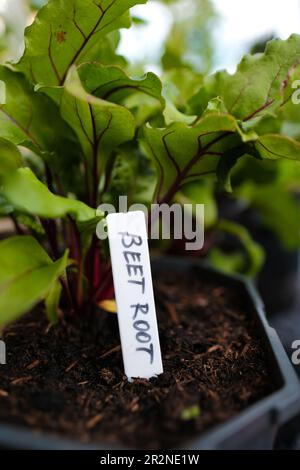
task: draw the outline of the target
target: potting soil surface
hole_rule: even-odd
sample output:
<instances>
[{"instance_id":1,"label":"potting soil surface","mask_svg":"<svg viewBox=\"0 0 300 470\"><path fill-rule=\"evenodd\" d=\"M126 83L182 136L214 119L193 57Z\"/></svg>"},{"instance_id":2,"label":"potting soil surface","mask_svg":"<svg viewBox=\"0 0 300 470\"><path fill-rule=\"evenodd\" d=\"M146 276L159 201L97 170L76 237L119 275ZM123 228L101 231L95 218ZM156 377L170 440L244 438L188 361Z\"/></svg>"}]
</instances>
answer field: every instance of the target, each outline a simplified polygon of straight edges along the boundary
<instances>
[{"instance_id":1,"label":"potting soil surface","mask_svg":"<svg viewBox=\"0 0 300 470\"><path fill-rule=\"evenodd\" d=\"M54 433L85 442L97 442L146 449L170 448L195 438L219 423L224 422L273 391L277 387L272 381L262 340L245 299L239 296L237 292L216 283L213 278L179 274L175 272L166 278L162 273L155 281L155 293L164 370L162 375L149 381L138 379L129 384L124 375L117 320L117 316L100 310L74 319L65 314L65 319L55 326L49 326L41 306L5 329L4 335L7 351L7 365L0 367L0 422L26 426L39 431Z\"/></svg>"}]
</instances>

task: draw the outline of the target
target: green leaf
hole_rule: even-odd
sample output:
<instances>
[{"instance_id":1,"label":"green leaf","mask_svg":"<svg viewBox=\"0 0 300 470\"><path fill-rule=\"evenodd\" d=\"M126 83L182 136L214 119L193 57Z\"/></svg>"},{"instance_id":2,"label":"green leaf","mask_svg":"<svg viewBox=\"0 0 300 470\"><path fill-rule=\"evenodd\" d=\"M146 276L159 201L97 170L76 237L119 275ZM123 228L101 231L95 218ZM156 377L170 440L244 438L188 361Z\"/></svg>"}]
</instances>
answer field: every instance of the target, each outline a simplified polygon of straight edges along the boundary
<instances>
[{"instance_id":1,"label":"green leaf","mask_svg":"<svg viewBox=\"0 0 300 470\"><path fill-rule=\"evenodd\" d=\"M299 203L295 195L287 190L281 181L270 184L260 185L246 180L236 191L236 195L243 201L247 203L251 207L259 214L263 224L275 233L282 244L288 249L297 249L300 245L300 210Z\"/></svg>"},{"instance_id":2,"label":"green leaf","mask_svg":"<svg viewBox=\"0 0 300 470\"><path fill-rule=\"evenodd\" d=\"M57 261L53 262L49 256L34 238L26 236L17 236L5 240L0 243L0 325L2 326L17 319L19 316L28 311L36 304L45 298L51 289L55 281L64 273L68 263L68 253L66 252L62 258Z\"/></svg>"},{"instance_id":3,"label":"green leaf","mask_svg":"<svg viewBox=\"0 0 300 470\"><path fill-rule=\"evenodd\" d=\"M113 65L124 68L127 66L127 62L125 58L117 53L116 51L120 41L121 36L119 31L113 31L101 39L97 46L94 59L102 64L111 66Z\"/></svg>"},{"instance_id":4,"label":"green leaf","mask_svg":"<svg viewBox=\"0 0 300 470\"><path fill-rule=\"evenodd\" d=\"M244 252L240 251L226 252L218 247L216 246L210 250L208 258L211 265L216 269L224 273L229 274L244 274L245 265L247 264L246 256Z\"/></svg>"},{"instance_id":5,"label":"green leaf","mask_svg":"<svg viewBox=\"0 0 300 470\"><path fill-rule=\"evenodd\" d=\"M46 233L44 228L42 224L34 215L25 213L19 213L12 208L12 213L13 211L17 222L22 226L26 227L31 230L30 231L31 234L36 234L38 239L38 236L45 235Z\"/></svg>"},{"instance_id":6,"label":"green leaf","mask_svg":"<svg viewBox=\"0 0 300 470\"><path fill-rule=\"evenodd\" d=\"M277 110L284 101L285 97L284 91L288 84L291 77L291 73L300 63L300 36L295 34L287 40L274 40L268 43L264 54L250 55L246 55L239 64L236 73L232 75L225 71L218 72L214 75L208 78L197 94L189 101L193 112L198 114L202 114L210 100L218 96L223 99L228 112L240 120L245 122L252 123L266 115Z\"/></svg>"},{"instance_id":7,"label":"green leaf","mask_svg":"<svg viewBox=\"0 0 300 470\"><path fill-rule=\"evenodd\" d=\"M87 223L96 218L96 210L91 208L82 202L72 199L66 198L53 194L34 174L29 168L21 168L3 178L1 191L0 192L13 207L19 211L36 215L45 218L61 218L69 215L80 223Z\"/></svg>"},{"instance_id":8,"label":"green leaf","mask_svg":"<svg viewBox=\"0 0 300 470\"><path fill-rule=\"evenodd\" d=\"M88 165L95 164L95 158L99 159L100 163L98 170L103 169L108 153L123 143L130 140L134 137L135 125L133 115L124 107L98 98L86 92L83 87L79 78L76 68L72 67L66 81L60 104L62 117L69 123L77 135L84 153L87 159ZM97 171L93 168L94 173Z\"/></svg>"},{"instance_id":9,"label":"green leaf","mask_svg":"<svg viewBox=\"0 0 300 470\"><path fill-rule=\"evenodd\" d=\"M183 186L182 190L177 193L174 199L176 203L177 202L183 204L192 204L193 208L192 213L194 217L196 216L195 205L198 204L204 204L205 208L205 214L204 221L205 229L211 228L216 224L218 216L218 212L217 205L214 193L215 183L212 178L204 178L201 180L192 182L187 184Z\"/></svg>"},{"instance_id":10,"label":"green leaf","mask_svg":"<svg viewBox=\"0 0 300 470\"><path fill-rule=\"evenodd\" d=\"M258 160L263 160L265 161L255 168L255 160L249 161L245 160L244 168L239 177L246 180L253 178L262 182L263 178L275 176L279 166L270 166L270 160L276 160L280 159L282 164L282 160L295 160L299 166L300 154L300 144L291 138L275 134L267 134L259 137L252 143L243 144L235 149L224 153L223 157L220 159L217 171L218 180L222 187L231 193L231 171L241 157L247 155L254 157ZM239 169L243 169L242 164Z\"/></svg>"},{"instance_id":11,"label":"green leaf","mask_svg":"<svg viewBox=\"0 0 300 470\"><path fill-rule=\"evenodd\" d=\"M251 181L255 182L258 186L262 186L266 184L276 182L279 175L281 173L280 168L285 164L293 164L293 168L298 166L299 170L299 176L300 174L300 165L296 162L291 162L291 160L279 160L275 162L269 159L255 158L247 155L242 159L240 159L234 169L232 176L232 181L234 190L245 183L247 181Z\"/></svg>"},{"instance_id":12,"label":"green leaf","mask_svg":"<svg viewBox=\"0 0 300 470\"><path fill-rule=\"evenodd\" d=\"M85 63L78 67L78 73L81 80L86 91L102 99L116 103L121 103L130 96L137 93L144 94L152 97L159 102L162 107L164 106L165 102L162 96L162 85L159 79L154 73L150 72L145 75L140 79L135 79L129 78L127 74L119 67L114 67L104 66L99 63Z\"/></svg>"},{"instance_id":13,"label":"green leaf","mask_svg":"<svg viewBox=\"0 0 300 470\"><path fill-rule=\"evenodd\" d=\"M124 27L130 26L130 19L128 13L129 8L137 4L145 3L146 0L51 0L39 11L33 24L27 28L25 35L26 50L17 66L18 70L23 71L33 83L49 86L59 86L63 84L70 68L74 63L78 65L89 60L95 60L103 38L111 31Z\"/></svg>"},{"instance_id":14,"label":"green leaf","mask_svg":"<svg viewBox=\"0 0 300 470\"><path fill-rule=\"evenodd\" d=\"M195 115L188 115L183 113L178 110L170 100L166 100L166 106L163 112L163 116L165 121L165 123L167 126L174 122L180 122L184 123L188 125L192 125L198 117Z\"/></svg>"},{"instance_id":15,"label":"green leaf","mask_svg":"<svg viewBox=\"0 0 300 470\"><path fill-rule=\"evenodd\" d=\"M276 124L282 126L282 133L291 137L295 138L299 141L300 131L299 127L300 117L300 108L299 104L300 90L300 67L297 67L293 70L291 70L289 80L285 88L283 105L280 108L275 120Z\"/></svg>"},{"instance_id":16,"label":"green leaf","mask_svg":"<svg viewBox=\"0 0 300 470\"><path fill-rule=\"evenodd\" d=\"M72 175L72 168L79 161L78 150L78 144L71 130L61 117L57 106L53 103L51 99L40 93L36 93L28 83L23 75L15 72L4 66L0 66L0 78L6 85L6 103L0 105L0 137L4 138L17 145L21 145L30 149L41 156L51 167L54 166L61 176L65 174Z\"/></svg>"},{"instance_id":17,"label":"green leaf","mask_svg":"<svg viewBox=\"0 0 300 470\"><path fill-rule=\"evenodd\" d=\"M299 188L300 178L300 166L297 161L287 160L280 160L277 164L279 170L278 173L278 182L284 189L292 191L293 190L297 192Z\"/></svg>"},{"instance_id":18,"label":"green leaf","mask_svg":"<svg viewBox=\"0 0 300 470\"><path fill-rule=\"evenodd\" d=\"M179 94L182 99L181 93L173 83L169 81L164 84L163 92L166 99L165 109L163 111L164 125L168 126L169 125L174 122L180 122L184 123L188 125L192 125L197 119L197 115L190 115L185 113L178 109L177 104L178 103L180 104L178 97ZM181 105L181 109L186 107ZM159 125L155 127L160 127Z\"/></svg>"},{"instance_id":19,"label":"green leaf","mask_svg":"<svg viewBox=\"0 0 300 470\"><path fill-rule=\"evenodd\" d=\"M133 152L122 152L116 156L113 167L112 167L109 180L109 184L105 196L105 201L110 202L117 205L119 196L125 195L130 198L135 189L136 184L137 172L137 160Z\"/></svg>"},{"instance_id":20,"label":"green leaf","mask_svg":"<svg viewBox=\"0 0 300 470\"><path fill-rule=\"evenodd\" d=\"M22 74L13 71L5 66L0 66L0 78L6 85L6 103L0 106L0 135L15 144L25 146L40 154L47 151L52 152L58 149L64 134L68 135L70 131L60 116L59 111L50 99L39 93L35 93Z\"/></svg>"},{"instance_id":21,"label":"green leaf","mask_svg":"<svg viewBox=\"0 0 300 470\"><path fill-rule=\"evenodd\" d=\"M263 265L265 258L265 254L263 249L259 244L255 242L246 228L232 221L221 219L218 223L217 228L219 231L227 233L239 240L245 251L246 258L239 252L235 252L230 254L224 253L219 249L217 248L211 251L210 256L210 260L215 267L225 272L230 272L230 273L239 271L246 275L246 276L253 277L259 272Z\"/></svg>"},{"instance_id":22,"label":"green leaf","mask_svg":"<svg viewBox=\"0 0 300 470\"><path fill-rule=\"evenodd\" d=\"M255 144L255 148L263 158L268 159L281 159L281 158L300 161L300 143L288 137L275 134L267 134L259 137Z\"/></svg>"},{"instance_id":23,"label":"green leaf","mask_svg":"<svg viewBox=\"0 0 300 470\"><path fill-rule=\"evenodd\" d=\"M1 193L0 196L0 219L3 217L5 217L13 212L13 207L7 203L7 202L4 197L1 196Z\"/></svg>"},{"instance_id":24,"label":"green leaf","mask_svg":"<svg viewBox=\"0 0 300 470\"><path fill-rule=\"evenodd\" d=\"M51 324L56 324L58 321L58 309L61 295L62 291L62 284L58 281L57 281L53 283L53 284L45 300L45 304L46 312L48 319Z\"/></svg>"},{"instance_id":25,"label":"green leaf","mask_svg":"<svg viewBox=\"0 0 300 470\"><path fill-rule=\"evenodd\" d=\"M182 185L208 174L213 174L216 172L219 160L223 152L240 144L240 137L234 135L237 127L235 119L231 116L218 113L210 113L205 116L194 125L190 127L182 123L174 123L168 127L163 129L146 126L141 135L141 142L144 150L156 163L158 171L158 183L156 193L156 197L158 201L165 201L174 196Z\"/></svg>"},{"instance_id":26,"label":"green leaf","mask_svg":"<svg viewBox=\"0 0 300 470\"><path fill-rule=\"evenodd\" d=\"M0 179L4 175L10 172L15 170L22 165L22 157L17 147L13 144L5 139L0 138Z\"/></svg>"},{"instance_id":27,"label":"green leaf","mask_svg":"<svg viewBox=\"0 0 300 470\"><path fill-rule=\"evenodd\" d=\"M231 179L231 173L240 158L247 155L260 159L259 153L254 150L250 145L241 144L235 148L225 151L222 156L219 160L216 173L217 173L218 184L220 188L228 192L232 192Z\"/></svg>"},{"instance_id":28,"label":"green leaf","mask_svg":"<svg viewBox=\"0 0 300 470\"><path fill-rule=\"evenodd\" d=\"M164 88L167 92L169 98L174 104L177 108L182 109L186 108L188 100L195 95L203 81L203 77L199 74L192 71L191 69L187 68L179 67L181 68L173 68L163 74L163 78Z\"/></svg>"}]
</instances>

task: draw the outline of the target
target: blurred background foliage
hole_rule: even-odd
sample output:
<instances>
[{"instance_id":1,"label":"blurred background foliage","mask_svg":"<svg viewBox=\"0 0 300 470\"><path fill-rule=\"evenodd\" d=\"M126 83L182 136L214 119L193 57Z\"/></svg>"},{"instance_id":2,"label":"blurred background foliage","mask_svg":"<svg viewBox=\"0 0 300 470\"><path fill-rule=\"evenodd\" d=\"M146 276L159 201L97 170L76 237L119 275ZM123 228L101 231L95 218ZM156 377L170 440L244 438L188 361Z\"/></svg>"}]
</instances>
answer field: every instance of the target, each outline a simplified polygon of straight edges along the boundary
<instances>
[{"instance_id":1,"label":"blurred background foliage","mask_svg":"<svg viewBox=\"0 0 300 470\"><path fill-rule=\"evenodd\" d=\"M106 64L116 64L126 68L133 77L151 69L162 78L167 106L166 114L171 120L183 112L188 123L190 117L189 100L201 86L204 76L223 66L233 71L232 64L246 52L262 53L268 39L279 36L287 36L293 32L300 32L300 4L292 0L287 0L282 15L276 14L277 2L271 0L247 2L232 0L150 0L147 5L136 6L132 11L133 27L129 30L109 35L101 53L101 61ZM285 250L296 251L300 244L300 213L299 209L300 169L296 162L285 161L271 162L245 158L238 163L232 178L232 193L226 194L217 188L213 179L186 185L176 197L181 202L206 203L206 246L204 251L214 265L224 270L253 275L260 269L265 258L263 249L257 242L266 248L269 243L256 238L257 228L263 227ZM23 32L25 27L32 22L37 9L45 4L46 0L0 0L0 52L2 60L16 60L23 51ZM254 130L258 133L269 132L282 132L300 141L300 106L290 104L282 107L279 117L271 115L263 119ZM129 174L127 186L118 180L118 174L128 167L127 160L129 156L119 157L114 182L114 197L125 192L130 193L130 188L136 176ZM153 188L154 176L148 171L136 180L138 203L149 199L149 189ZM264 9L268 4L274 13L263 20L257 14L259 2ZM152 104L145 101L142 113L138 118L142 121L149 117L148 112ZM294 90L288 87L286 91L288 97ZM181 248L167 246L170 251ZM249 34L248 22L253 24Z\"/></svg>"}]
</instances>

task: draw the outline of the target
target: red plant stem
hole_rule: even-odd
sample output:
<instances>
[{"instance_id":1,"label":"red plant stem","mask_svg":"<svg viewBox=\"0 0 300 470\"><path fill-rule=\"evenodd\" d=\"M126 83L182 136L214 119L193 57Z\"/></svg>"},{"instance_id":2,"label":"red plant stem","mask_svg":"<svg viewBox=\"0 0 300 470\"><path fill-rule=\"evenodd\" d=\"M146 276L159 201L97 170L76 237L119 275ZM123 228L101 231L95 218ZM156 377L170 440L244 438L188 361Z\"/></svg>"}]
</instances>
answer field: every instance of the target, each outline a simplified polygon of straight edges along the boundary
<instances>
[{"instance_id":1,"label":"red plant stem","mask_svg":"<svg viewBox=\"0 0 300 470\"><path fill-rule=\"evenodd\" d=\"M97 207L98 193L98 182L99 184L98 176L98 172L97 153L94 157L93 170L93 186L92 201L92 205L93 207Z\"/></svg>"},{"instance_id":2,"label":"red plant stem","mask_svg":"<svg viewBox=\"0 0 300 470\"><path fill-rule=\"evenodd\" d=\"M55 175L55 178L56 184L58 195L63 196L61 197L66 197L66 194L63 188L63 186L59 177L56 173Z\"/></svg>"},{"instance_id":3,"label":"red plant stem","mask_svg":"<svg viewBox=\"0 0 300 470\"><path fill-rule=\"evenodd\" d=\"M88 281L89 288L91 289L93 287L91 287L93 283L93 262L94 264L93 255L93 246L94 242L93 239L90 247L86 255L85 262L85 271Z\"/></svg>"},{"instance_id":4,"label":"red plant stem","mask_svg":"<svg viewBox=\"0 0 300 470\"><path fill-rule=\"evenodd\" d=\"M84 267L82 251L81 244L80 234L76 225L73 219L69 215L68 217L70 224L70 232L71 246L70 244L71 252L71 256L76 260L77 264L77 275L76 298L77 308L79 311L82 306L83 300L83 281Z\"/></svg>"},{"instance_id":5,"label":"red plant stem","mask_svg":"<svg viewBox=\"0 0 300 470\"><path fill-rule=\"evenodd\" d=\"M54 192L53 181L53 180L50 168L47 163L46 165L45 163L45 168L46 180L48 188L51 192Z\"/></svg>"},{"instance_id":6,"label":"red plant stem","mask_svg":"<svg viewBox=\"0 0 300 470\"><path fill-rule=\"evenodd\" d=\"M93 290L98 283L101 276L101 264L102 266L101 260L100 249L99 251L97 239L94 235L94 241L92 255L93 253L93 265L92 280L92 284Z\"/></svg>"},{"instance_id":7,"label":"red plant stem","mask_svg":"<svg viewBox=\"0 0 300 470\"><path fill-rule=\"evenodd\" d=\"M79 310L82 306L83 300L83 276L84 272L83 267L83 259L81 256L80 259L78 267L77 286L77 303Z\"/></svg>"},{"instance_id":8,"label":"red plant stem","mask_svg":"<svg viewBox=\"0 0 300 470\"><path fill-rule=\"evenodd\" d=\"M111 178L114 165L114 164L116 160L116 154L114 154L107 165L105 177L105 181L103 189L101 192L103 194L108 190Z\"/></svg>"},{"instance_id":9,"label":"red plant stem","mask_svg":"<svg viewBox=\"0 0 300 470\"><path fill-rule=\"evenodd\" d=\"M98 284L100 275L100 269L101 265L100 254L98 247L98 238L94 235L88 252L86 258L86 274L89 282L90 290L92 291L94 287Z\"/></svg>"},{"instance_id":10,"label":"red plant stem","mask_svg":"<svg viewBox=\"0 0 300 470\"><path fill-rule=\"evenodd\" d=\"M92 188L92 206L97 208L98 190L99 179L98 176L98 149L99 139L97 135L96 122L93 109L91 105L89 104L90 113L92 122L93 132L93 153L92 176L93 183Z\"/></svg>"},{"instance_id":11,"label":"red plant stem","mask_svg":"<svg viewBox=\"0 0 300 470\"><path fill-rule=\"evenodd\" d=\"M197 152L194 156L177 176L174 182L170 188L161 200L157 200L159 204L168 203L172 200L176 193L179 189L184 179L188 174L192 167L198 162L200 158L209 153L209 149L215 144L227 137L227 136L232 134L232 132L225 132L220 135L211 142L206 145L206 146L202 148L200 147Z\"/></svg>"},{"instance_id":12,"label":"red plant stem","mask_svg":"<svg viewBox=\"0 0 300 470\"><path fill-rule=\"evenodd\" d=\"M59 256L58 244L57 239L57 230L56 221L54 220L47 220L45 224L46 225L48 225L48 234L49 242L51 245L54 256L57 257ZM54 187L52 174L49 166L46 162L45 167L46 181L49 189L53 194L54 192ZM46 229L44 225L44 228L47 235L47 231Z\"/></svg>"},{"instance_id":13,"label":"red plant stem","mask_svg":"<svg viewBox=\"0 0 300 470\"><path fill-rule=\"evenodd\" d=\"M192 167L205 155L215 155L217 152L211 152L210 148L221 140L222 140L233 133L229 131L225 132L214 139L212 141L202 148L199 141L199 147L196 154L192 158L183 169L182 171L177 173L176 179L162 199L157 198L157 203L160 205L165 203L169 204L172 200L175 195L180 188L184 180L187 176ZM152 233L151 232L151 226L156 223L159 212L156 213L153 219L151 210L148 214L148 234Z\"/></svg>"},{"instance_id":14,"label":"red plant stem","mask_svg":"<svg viewBox=\"0 0 300 470\"><path fill-rule=\"evenodd\" d=\"M87 161L85 157L83 157L84 176L85 185L86 195L86 199L89 205L92 205L92 198L91 185L89 179L89 170Z\"/></svg>"},{"instance_id":15,"label":"red plant stem","mask_svg":"<svg viewBox=\"0 0 300 470\"><path fill-rule=\"evenodd\" d=\"M56 235L56 225L52 223L55 221L51 220L45 220L40 218L40 221L45 231L50 247L52 254L52 255L54 259L59 257L59 253Z\"/></svg>"},{"instance_id":16,"label":"red plant stem","mask_svg":"<svg viewBox=\"0 0 300 470\"><path fill-rule=\"evenodd\" d=\"M74 309L74 304L70 289L69 284L68 278L67 277L65 278L60 278L60 281L63 288L66 293L66 295L71 311L75 310Z\"/></svg>"},{"instance_id":17,"label":"red plant stem","mask_svg":"<svg viewBox=\"0 0 300 470\"><path fill-rule=\"evenodd\" d=\"M92 295L90 300L94 303L98 301L103 293L107 288L110 284L113 285L111 265L111 264L110 262L100 281L96 287Z\"/></svg>"}]
</instances>

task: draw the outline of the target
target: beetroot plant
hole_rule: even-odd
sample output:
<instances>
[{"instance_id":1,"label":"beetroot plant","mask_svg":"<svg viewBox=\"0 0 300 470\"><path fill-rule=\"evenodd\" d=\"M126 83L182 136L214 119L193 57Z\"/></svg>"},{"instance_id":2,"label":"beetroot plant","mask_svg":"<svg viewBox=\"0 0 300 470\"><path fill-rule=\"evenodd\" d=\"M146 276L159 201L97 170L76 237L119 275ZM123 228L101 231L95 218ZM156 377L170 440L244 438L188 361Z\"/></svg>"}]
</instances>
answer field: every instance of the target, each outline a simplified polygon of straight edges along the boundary
<instances>
[{"instance_id":1,"label":"beetroot plant","mask_svg":"<svg viewBox=\"0 0 300 470\"><path fill-rule=\"evenodd\" d=\"M230 191L230 174L239 159L246 156L261 160L300 159L300 143L265 125L272 118L274 122L291 104L293 78L299 73L300 53L300 36L294 35L287 40L271 40L263 54L244 57L233 75L224 71L199 79L198 90L179 111L158 76L150 72L138 79L129 77L125 60L116 52L119 39L119 29L130 26L129 8L147 0L50 0L38 13L33 23L25 32L25 51L19 62L1 65L0 72L2 102L0 108L0 173L1 215L12 219L16 233L0 242L0 325L13 321L42 300L50 321L57 321L61 312L80 313L113 296L107 245L96 238L96 225L105 215L96 210L101 202L114 202L119 195L127 195L131 202L170 204L188 183L195 182L201 186L206 180Z\"/></svg>"}]
</instances>

